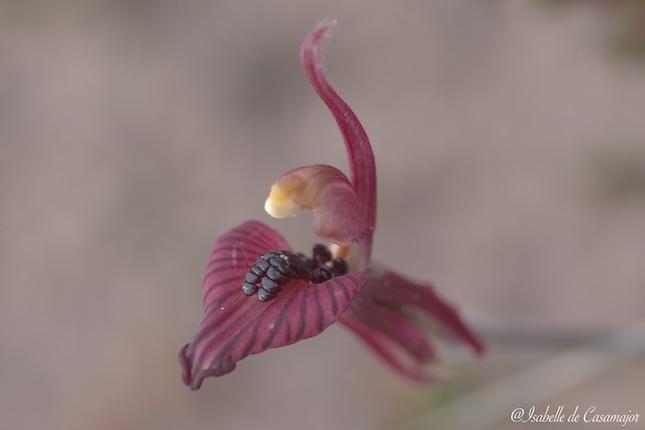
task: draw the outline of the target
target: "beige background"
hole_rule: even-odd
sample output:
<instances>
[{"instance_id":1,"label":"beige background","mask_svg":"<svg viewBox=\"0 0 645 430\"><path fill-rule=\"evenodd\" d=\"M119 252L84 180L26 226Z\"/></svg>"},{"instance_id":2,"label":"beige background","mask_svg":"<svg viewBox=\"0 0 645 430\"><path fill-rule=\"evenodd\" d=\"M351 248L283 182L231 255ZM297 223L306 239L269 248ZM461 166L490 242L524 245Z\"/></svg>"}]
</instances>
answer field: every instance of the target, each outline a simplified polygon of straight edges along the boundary
<instances>
[{"instance_id":1,"label":"beige background","mask_svg":"<svg viewBox=\"0 0 645 430\"><path fill-rule=\"evenodd\" d=\"M438 415L453 429L455 416L441 409L484 387L503 404L490 412L478 401L456 414L473 417L472 428L518 428L507 421L517 395L543 383L539 380L520 381L508 394L495 385L616 329L638 323L645 307L645 123L645 71L643 64L615 56L606 46L613 22L605 10L581 2L562 8L539 2L461 0L386 2L72 1L47 2L3 0L0 9L0 427L8 429L349 429L436 428ZM200 281L209 249L216 236L245 219L256 218L280 228L294 245L302 249L313 243L309 216L287 221L270 220L261 208L269 185L282 172L301 165L324 162L346 168L343 148L333 120L308 85L298 66L298 48L305 34L325 16L340 19L327 50L329 77L358 113L372 139L379 170L379 216L374 255L415 278L432 279L488 339L492 352L482 361L458 357L453 383L430 387L413 386L394 375L339 326L312 340L244 360L228 377L207 380L200 392L190 392L180 383L176 352L192 335L200 317ZM612 413L632 409L645 415L645 367L642 360L622 359L622 349L599 345L607 366L569 387L552 390L538 404L596 405ZM575 360L545 371L556 380L579 367Z\"/></svg>"}]
</instances>

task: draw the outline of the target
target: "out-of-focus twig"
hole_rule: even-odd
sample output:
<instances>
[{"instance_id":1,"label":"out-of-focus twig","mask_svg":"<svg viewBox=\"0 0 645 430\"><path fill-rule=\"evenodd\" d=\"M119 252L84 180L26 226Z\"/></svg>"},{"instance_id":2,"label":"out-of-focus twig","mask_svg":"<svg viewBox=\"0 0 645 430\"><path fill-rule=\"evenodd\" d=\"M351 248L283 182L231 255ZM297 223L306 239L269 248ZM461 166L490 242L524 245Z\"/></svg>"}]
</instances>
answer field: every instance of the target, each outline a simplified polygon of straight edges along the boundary
<instances>
[{"instance_id":1,"label":"out-of-focus twig","mask_svg":"<svg viewBox=\"0 0 645 430\"><path fill-rule=\"evenodd\" d=\"M455 428L463 430L486 430L496 428L497 424L509 419L509 415L514 408L538 404L594 377L605 370L631 360L645 353L645 320L628 327L613 331L584 345L569 349L541 363L483 386L452 401L442 405L408 422L406 428L414 429L423 428L431 428L431 424L441 423L448 428Z\"/></svg>"},{"instance_id":2,"label":"out-of-focus twig","mask_svg":"<svg viewBox=\"0 0 645 430\"><path fill-rule=\"evenodd\" d=\"M468 315L468 320L477 328L478 334L490 344L494 346L511 347L529 347L557 349L586 345L590 347L599 346L596 341L612 334L613 329L607 328L594 328L571 325L567 326L562 326L550 324L544 324L528 323L520 321L509 321L475 315Z\"/></svg>"}]
</instances>

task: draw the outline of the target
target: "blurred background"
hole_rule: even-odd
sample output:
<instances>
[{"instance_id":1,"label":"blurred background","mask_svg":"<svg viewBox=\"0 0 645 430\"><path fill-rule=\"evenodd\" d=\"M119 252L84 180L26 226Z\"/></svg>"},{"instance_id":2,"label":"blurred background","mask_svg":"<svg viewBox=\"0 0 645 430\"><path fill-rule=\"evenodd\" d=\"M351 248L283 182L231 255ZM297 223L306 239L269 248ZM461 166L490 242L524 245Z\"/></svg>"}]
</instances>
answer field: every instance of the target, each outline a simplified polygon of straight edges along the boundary
<instances>
[{"instance_id":1,"label":"blurred background","mask_svg":"<svg viewBox=\"0 0 645 430\"><path fill-rule=\"evenodd\" d=\"M645 412L645 118L645 7L640 1L560 1L464 0L373 2L150 0L59 1L5 0L0 2L0 423L2 429L353 429L511 429L510 411L528 405L596 406L605 413ZM348 167L336 125L301 73L297 55L303 37L322 18L340 19L325 52L330 79L355 109L371 137L379 169L379 214L374 256L414 278L432 280L442 295L457 305L490 347L482 361L461 354L449 363L452 381L427 387L408 383L383 366L348 331L335 326L312 340L245 359L229 376L207 380L199 392L191 392L180 382L176 353L192 336L201 316L201 275L214 238L242 221L253 217L280 229L296 248L307 249L313 242L310 215L284 221L271 220L261 209L270 183L289 168L315 163ZM645 421L626 428L645 428Z\"/></svg>"}]
</instances>

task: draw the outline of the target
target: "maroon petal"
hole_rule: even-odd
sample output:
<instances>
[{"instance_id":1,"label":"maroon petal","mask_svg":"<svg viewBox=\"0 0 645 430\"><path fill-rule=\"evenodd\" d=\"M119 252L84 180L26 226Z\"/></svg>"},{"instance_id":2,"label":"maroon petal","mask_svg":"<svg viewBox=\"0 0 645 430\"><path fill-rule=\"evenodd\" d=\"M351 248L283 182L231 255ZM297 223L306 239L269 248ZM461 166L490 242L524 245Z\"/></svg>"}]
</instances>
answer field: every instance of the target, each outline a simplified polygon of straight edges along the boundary
<instances>
[{"instance_id":1,"label":"maroon petal","mask_svg":"<svg viewBox=\"0 0 645 430\"><path fill-rule=\"evenodd\" d=\"M430 381L438 378L427 371L427 365L437 360L427 333L420 327L415 325L414 312L418 312L438 323L440 327L452 333L455 338L467 344L478 354L483 353L484 347L481 342L464 323L455 309L439 297L428 284L419 284L374 264L370 269L368 282L347 312L343 315L341 322L361 338L377 355L393 368L409 378L420 381Z\"/></svg>"},{"instance_id":2,"label":"maroon petal","mask_svg":"<svg viewBox=\"0 0 645 430\"><path fill-rule=\"evenodd\" d=\"M403 342L400 341L395 337L387 335L365 322L358 318L349 310L341 321L345 326L351 330L387 364L402 375L419 382L430 382L442 379L425 370L424 364L428 361L417 359L408 349Z\"/></svg>"},{"instance_id":3,"label":"maroon petal","mask_svg":"<svg viewBox=\"0 0 645 430\"><path fill-rule=\"evenodd\" d=\"M290 250L289 246L278 232L257 221L248 221L224 234L216 241L207 266L203 287L203 319L192 341L183 347L179 354L179 359L183 369L182 380L194 390L199 389L204 378L226 374L235 368L236 362L251 354L256 354L267 349L288 345L319 334L339 318L368 279L366 273L355 273L335 278L323 283L315 284L302 280L293 280L287 283L274 299L267 302L259 302L256 296L246 297L240 289L245 274L261 255L273 249Z\"/></svg>"},{"instance_id":4,"label":"maroon petal","mask_svg":"<svg viewBox=\"0 0 645 430\"><path fill-rule=\"evenodd\" d=\"M374 228L376 217L376 171L373 153L368 137L362 125L353 111L331 86L325 78L320 52L320 45L324 37L336 22L328 21L322 23L307 36L301 47L301 60L302 66L313 87L332 113L343 136L348 156L351 173L351 180L355 188L356 193L364 208L365 224ZM364 263L368 262L371 249L371 232L365 240Z\"/></svg>"},{"instance_id":5,"label":"maroon petal","mask_svg":"<svg viewBox=\"0 0 645 430\"><path fill-rule=\"evenodd\" d=\"M421 362L428 362L435 358L435 354L433 348L427 340L427 336L424 330L415 325L404 316L399 313L397 309L393 308L388 308L386 304L368 299L367 295L362 298L358 298L356 303L351 308L349 315L359 319L365 324L376 330L396 344L403 348L415 359Z\"/></svg>"}]
</instances>

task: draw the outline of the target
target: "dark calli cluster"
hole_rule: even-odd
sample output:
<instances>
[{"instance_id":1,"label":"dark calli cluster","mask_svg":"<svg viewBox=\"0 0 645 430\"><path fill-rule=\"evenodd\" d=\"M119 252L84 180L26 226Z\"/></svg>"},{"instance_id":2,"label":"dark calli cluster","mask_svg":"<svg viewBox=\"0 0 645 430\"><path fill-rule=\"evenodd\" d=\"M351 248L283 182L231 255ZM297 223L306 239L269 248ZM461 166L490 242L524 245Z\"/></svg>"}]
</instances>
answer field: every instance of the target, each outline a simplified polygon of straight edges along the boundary
<instances>
[{"instance_id":1,"label":"dark calli cluster","mask_svg":"<svg viewBox=\"0 0 645 430\"><path fill-rule=\"evenodd\" d=\"M318 244L313 247L313 257L309 258L301 253L296 254L287 250L272 250L262 255L245 276L242 291L249 297L257 292L259 301L264 302L272 298L274 294L281 290L282 286L292 279L303 279L313 283L319 283L330 280L334 276L344 275L347 271L347 263L340 257L332 258L331 251L324 245Z\"/></svg>"}]
</instances>

